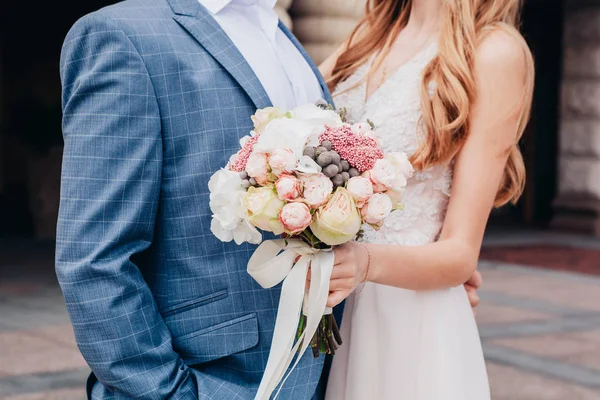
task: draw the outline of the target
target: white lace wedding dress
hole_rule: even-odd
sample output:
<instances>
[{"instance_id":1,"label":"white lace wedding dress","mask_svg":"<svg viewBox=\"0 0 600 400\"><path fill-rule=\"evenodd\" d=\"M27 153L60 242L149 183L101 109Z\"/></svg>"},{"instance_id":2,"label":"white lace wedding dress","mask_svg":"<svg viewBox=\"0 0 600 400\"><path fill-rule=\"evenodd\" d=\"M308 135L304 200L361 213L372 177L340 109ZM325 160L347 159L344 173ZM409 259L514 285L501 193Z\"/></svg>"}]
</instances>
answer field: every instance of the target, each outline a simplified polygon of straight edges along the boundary
<instances>
[{"instance_id":1,"label":"white lace wedding dress","mask_svg":"<svg viewBox=\"0 0 600 400\"><path fill-rule=\"evenodd\" d=\"M488 381L478 332L466 293L462 286L442 290L421 292L368 283L360 295L351 295L346 302L341 330L344 343L334 358L326 395L326 400L486 400L490 398ZM340 107L346 107L351 120L357 121L373 120L383 149L388 152L403 151L410 155L417 149L419 141L417 127L420 116L420 88L422 70L436 54L437 47L433 44L402 66L365 102L366 86L363 79L371 66L366 63L336 89L335 103ZM368 242L408 246L421 245L435 241L440 233L450 194L452 175L452 167L440 165L415 174L410 180L403 196L404 210L393 213L379 231L366 228L364 240Z\"/></svg>"}]
</instances>

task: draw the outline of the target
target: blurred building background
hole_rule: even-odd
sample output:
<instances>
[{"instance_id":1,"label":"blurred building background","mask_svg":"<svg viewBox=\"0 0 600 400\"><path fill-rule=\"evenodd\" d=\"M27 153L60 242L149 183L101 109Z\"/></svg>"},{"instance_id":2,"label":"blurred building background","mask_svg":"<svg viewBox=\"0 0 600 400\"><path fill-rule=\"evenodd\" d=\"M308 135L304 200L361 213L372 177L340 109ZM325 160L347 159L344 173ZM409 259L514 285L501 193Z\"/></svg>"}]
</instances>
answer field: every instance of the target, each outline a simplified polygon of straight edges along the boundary
<instances>
[{"instance_id":1,"label":"blurred building background","mask_svg":"<svg viewBox=\"0 0 600 400\"><path fill-rule=\"evenodd\" d=\"M600 2L579 0L526 0L524 9L523 32L535 55L537 71L535 101L531 123L523 139L522 145L528 169L528 182L525 195L517 207L509 207L495 212L492 223L497 226L537 227L580 230L590 234L600 235L600 32ZM57 213L62 140L60 130L60 83L58 77L58 60L61 43L67 31L77 18L115 0L91 0L84 2L66 1L59 5L51 2L5 2L1 5L0 46L0 157L0 237L53 238ZM283 20L291 26L317 62L322 61L350 32L363 13L365 0L280 0L278 7ZM27 15L27 23L19 16Z\"/></svg>"}]
</instances>

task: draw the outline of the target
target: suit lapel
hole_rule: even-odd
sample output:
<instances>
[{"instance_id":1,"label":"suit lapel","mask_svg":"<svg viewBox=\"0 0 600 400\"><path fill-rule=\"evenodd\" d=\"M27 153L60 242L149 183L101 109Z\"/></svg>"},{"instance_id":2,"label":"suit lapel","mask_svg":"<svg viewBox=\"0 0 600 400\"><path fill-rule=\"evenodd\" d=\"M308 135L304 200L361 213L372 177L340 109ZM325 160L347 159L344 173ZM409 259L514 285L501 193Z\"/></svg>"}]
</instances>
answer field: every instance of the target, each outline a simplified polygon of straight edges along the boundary
<instances>
[{"instance_id":1,"label":"suit lapel","mask_svg":"<svg viewBox=\"0 0 600 400\"><path fill-rule=\"evenodd\" d=\"M280 20L279 27L290 40L303 56L317 78L324 94L325 100L330 104L334 104L332 97L327 84L324 78L315 64L304 48L294 35L290 31Z\"/></svg>"},{"instance_id":2,"label":"suit lapel","mask_svg":"<svg viewBox=\"0 0 600 400\"><path fill-rule=\"evenodd\" d=\"M249 96L257 108L264 108L272 105L267 93L252 69L237 48L208 11L196 0L167 0L175 13L174 19L194 37L232 76Z\"/></svg>"}]
</instances>

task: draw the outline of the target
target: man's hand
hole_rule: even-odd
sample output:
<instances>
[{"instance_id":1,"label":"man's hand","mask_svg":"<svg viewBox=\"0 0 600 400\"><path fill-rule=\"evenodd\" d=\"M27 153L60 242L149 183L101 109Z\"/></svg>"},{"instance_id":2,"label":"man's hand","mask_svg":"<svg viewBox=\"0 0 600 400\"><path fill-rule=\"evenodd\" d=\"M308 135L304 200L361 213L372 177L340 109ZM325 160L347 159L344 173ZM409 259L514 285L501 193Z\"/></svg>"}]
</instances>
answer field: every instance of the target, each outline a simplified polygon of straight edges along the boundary
<instances>
[{"instance_id":1,"label":"man's hand","mask_svg":"<svg viewBox=\"0 0 600 400\"><path fill-rule=\"evenodd\" d=\"M480 287L482 283L482 277L479 271L475 270L474 274L472 276L464 285L468 295L469 301L473 309L475 315L475 309L478 305L480 301L477 291Z\"/></svg>"}]
</instances>

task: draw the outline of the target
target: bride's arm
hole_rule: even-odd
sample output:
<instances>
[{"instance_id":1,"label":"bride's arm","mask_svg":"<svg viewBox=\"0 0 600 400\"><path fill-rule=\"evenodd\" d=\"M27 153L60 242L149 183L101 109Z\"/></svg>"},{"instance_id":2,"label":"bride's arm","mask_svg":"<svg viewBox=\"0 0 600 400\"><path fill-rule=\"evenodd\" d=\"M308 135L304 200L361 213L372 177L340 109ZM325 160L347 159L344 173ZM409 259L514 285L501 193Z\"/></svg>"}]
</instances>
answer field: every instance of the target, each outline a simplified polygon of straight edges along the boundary
<instances>
[{"instance_id":1,"label":"bride's arm","mask_svg":"<svg viewBox=\"0 0 600 400\"><path fill-rule=\"evenodd\" d=\"M475 68L477 95L470 120L470 135L456 160L450 201L439 241L426 245L411 247L371 244L365 245L357 243L349 243L335 250L336 264L332 278L329 305L337 304L353 291L358 283L364 280L370 252L371 264L368 280L376 283L414 290L430 290L461 285L471 277L476 269L485 227L500 184L509 153L517 138L520 110L525 97L526 59L521 43L503 33L493 33L478 48Z\"/></svg>"}]
</instances>

